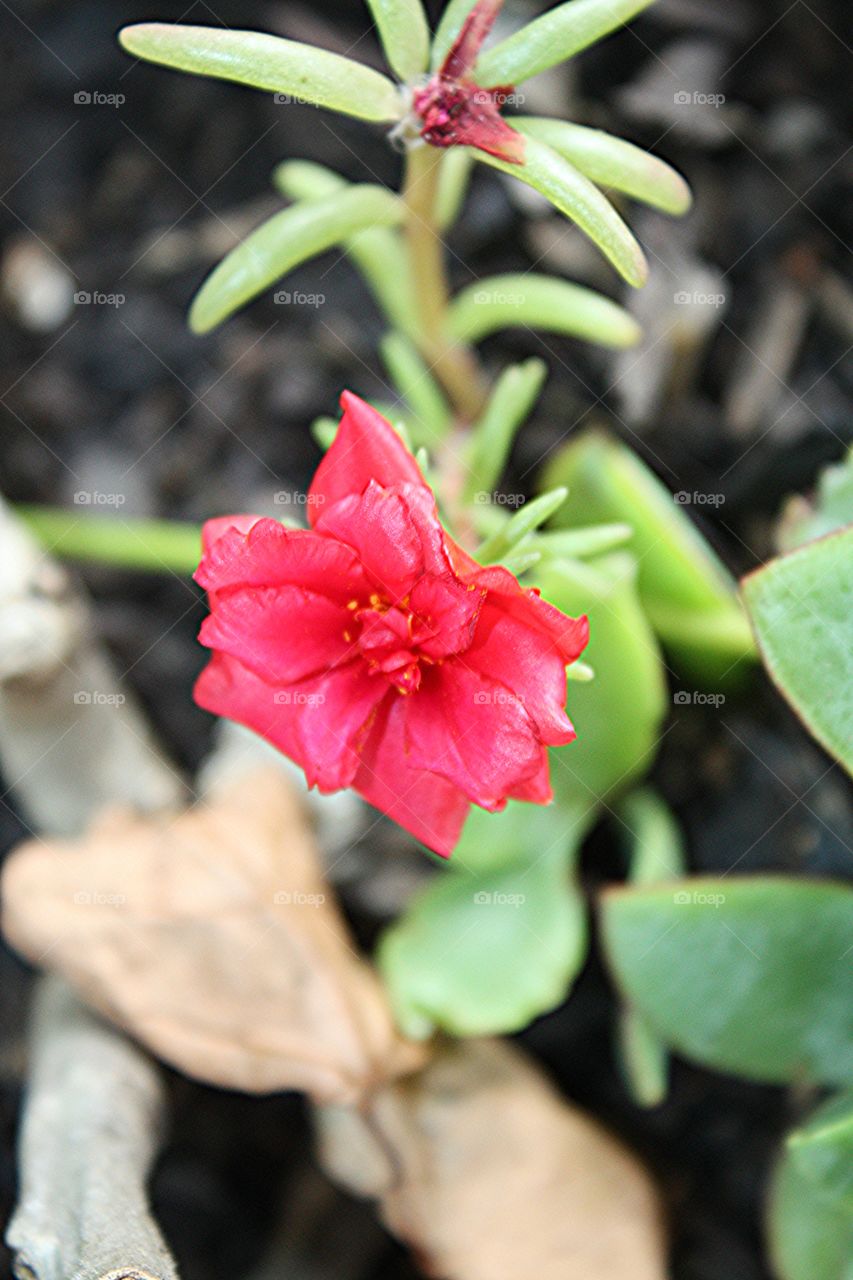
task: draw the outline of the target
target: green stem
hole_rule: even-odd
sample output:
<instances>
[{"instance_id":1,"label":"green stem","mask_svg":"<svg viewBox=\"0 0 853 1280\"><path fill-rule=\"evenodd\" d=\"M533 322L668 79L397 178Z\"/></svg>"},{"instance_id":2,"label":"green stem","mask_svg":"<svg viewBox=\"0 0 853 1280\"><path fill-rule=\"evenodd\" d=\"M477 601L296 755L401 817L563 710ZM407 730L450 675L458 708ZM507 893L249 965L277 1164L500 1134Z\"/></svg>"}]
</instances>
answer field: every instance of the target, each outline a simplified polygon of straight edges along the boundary
<instances>
[{"instance_id":1,"label":"green stem","mask_svg":"<svg viewBox=\"0 0 853 1280\"><path fill-rule=\"evenodd\" d=\"M422 323L422 352L433 372L444 387L459 416L470 424L480 415L486 401L487 390L484 376L474 352L468 347L447 338L447 317L450 298L444 249L436 218L436 204L442 151L428 145L413 145L406 152L403 198L405 206L405 232L411 272Z\"/></svg>"},{"instance_id":2,"label":"green stem","mask_svg":"<svg viewBox=\"0 0 853 1280\"><path fill-rule=\"evenodd\" d=\"M122 568L191 575L197 566L201 555L201 535L199 526L188 523L163 520L136 519L42 506L18 505L13 509L49 552L63 558L110 564Z\"/></svg>"}]
</instances>

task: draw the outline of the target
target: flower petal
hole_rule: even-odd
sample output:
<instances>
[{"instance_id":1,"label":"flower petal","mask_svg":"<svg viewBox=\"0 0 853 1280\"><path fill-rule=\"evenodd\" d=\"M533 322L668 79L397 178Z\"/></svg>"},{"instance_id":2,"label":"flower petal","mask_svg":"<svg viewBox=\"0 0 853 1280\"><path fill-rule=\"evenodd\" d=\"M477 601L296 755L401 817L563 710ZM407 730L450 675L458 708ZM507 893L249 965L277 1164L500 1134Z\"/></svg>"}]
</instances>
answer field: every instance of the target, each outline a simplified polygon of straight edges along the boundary
<instances>
[{"instance_id":1,"label":"flower petal","mask_svg":"<svg viewBox=\"0 0 853 1280\"><path fill-rule=\"evenodd\" d=\"M426 483L414 458L405 447L393 427L379 412L351 392L343 392L341 401L344 413L334 440L318 467L309 490L307 510L312 527L319 523L325 509L347 497L362 495L371 480L384 487L406 484L426 488Z\"/></svg>"},{"instance_id":2,"label":"flower petal","mask_svg":"<svg viewBox=\"0 0 853 1280\"><path fill-rule=\"evenodd\" d=\"M347 639L348 627L352 627L352 615L341 603L300 587L287 586L232 588L216 594L211 613L202 625L199 637L202 644L235 657L265 680L278 685L290 684L321 673L354 656L351 633Z\"/></svg>"},{"instance_id":3,"label":"flower petal","mask_svg":"<svg viewBox=\"0 0 853 1280\"><path fill-rule=\"evenodd\" d=\"M361 752L361 763L352 785L362 797L392 819L440 856L449 857L460 836L462 827L470 808L470 801L463 791L443 777L411 766L406 757L405 728L405 708L413 699L395 694L381 709Z\"/></svg>"},{"instance_id":4,"label":"flower petal","mask_svg":"<svg viewBox=\"0 0 853 1280\"><path fill-rule=\"evenodd\" d=\"M202 527L202 544L203 552L207 553L216 541L232 528L236 528L241 533L246 533L262 518L251 514L239 514L212 518L207 520Z\"/></svg>"},{"instance_id":5,"label":"flower petal","mask_svg":"<svg viewBox=\"0 0 853 1280\"><path fill-rule=\"evenodd\" d=\"M473 71L482 46L490 31L503 4L503 0L478 0L466 19L456 40L448 52L439 73L443 78L456 80L465 77Z\"/></svg>"},{"instance_id":6,"label":"flower petal","mask_svg":"<svg viewBox=\"0 0 853 1280\"><path fill-rule=\"evenodd\" d=\"M503 608L524 625L536 628L540 633L549 638L567 665L575 661L586 647L589 637L589 626L587 617L572 618L544 600L536 588L523 588L509 571L500 566L487 566L470 574L469 580L494 594L494 603Z\"/></svg>"},{"instance_id":7,"label":"flower petal","mask_svg":"<svg viewBox=\"0 0 853 1280\"><path fill-rule=\"evenodd\" d=\"M450 659L443 666L431 669L416 694L406 700L406 741L409 765L440 774L464 792L470 800L492 811L502 808L511 790L537 772L541 764L541 746L534 725L521 702L502 685L467 666L464 658Z\"/></svg>"},{"instance_id":8,"label":"flower petal","mask_svg":"<svg viewBox=\"0 0 853 1280\"><path fill-rule=\"evenodd\" d=\"M366 589L366 580L358 559L352 549L309 530L292 530L269 518L252 518L254 522L245 531L234 525L223 531L211 541L194 576L199 584L211 591L220 591L230 587L302 586L344 603Z\"/></svg>"}]
</instances>

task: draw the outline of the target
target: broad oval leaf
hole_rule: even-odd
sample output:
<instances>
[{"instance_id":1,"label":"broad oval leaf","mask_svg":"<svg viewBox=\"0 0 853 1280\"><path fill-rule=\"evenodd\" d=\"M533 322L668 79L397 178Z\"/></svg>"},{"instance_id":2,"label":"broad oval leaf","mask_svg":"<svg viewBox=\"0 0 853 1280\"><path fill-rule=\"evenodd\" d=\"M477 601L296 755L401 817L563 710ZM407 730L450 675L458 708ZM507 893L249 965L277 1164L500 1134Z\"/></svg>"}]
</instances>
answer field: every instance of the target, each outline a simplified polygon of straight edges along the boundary
<instances>
[{"instance_id":1,"label":"broad oval leaf","mask_svg":"<svg viewBox=\"0 0 853 1280\"><path fill-rule=\"evenodd\" d=\"M479 150L471 150L474 158L515 178L538 191L592 240L624 279L634 287L641 287L647 280L648 268L644 253L633 234L607 198L573 165L550 147L528 136L525 140L525 158L523 163L513 163Z\"/></svg>"},{"instance_id":2,"label":"broad oval leaf","mask_svg":"<svg viewBox=\"0 0 853 1280\"><path fill-rule=\"evenodd\" d=\"M771 1185L767 1221L770 1252L777 1280L853 1280L853 1214L843 1202L827 1197L801 1169L789 1149L783 1155L776 1168Z\"/></svg>"},{"instance_id":3,"label":"broad oval leaf","mask_svg":"<svg viewBox=\"0 0 853 1280\"><path fill-rule=\"evenodd\" d=\"M690 878L664 886L611 889L604 895L603 934L607 958L621 992L671 1047L708 1067L772 1083L805 1080L848 1086L853 1080L853 888L830 882L758 877L738 879Z\"/></svg>"},{"instance_id":4,"label":"broad oval leaf","mask_svg":"<svg viewBox=\"0 0 853 1280\"><path fill-rule=\"evenodd\" d=\"M189 26L161 23L144 23L124 28L118 36L123 47L134 56L182 71L233 81L251 87L290 96L297 100L374 122L389 122L401 118L404 108L398 90L390 79L360 63L320 48L255 31L238 31L220 27Z\"/></svg>"},{"instance_id":5,"label":"broad oval leaf","mask_svg":"<svg viewBox=\"0 0 853 1280\"><path fill-rule=\"evenodd\" d=\"M303 261L342 243L358 231L378 225L391 226L401 221L402 207L397 197L377 186L362 183L320 200L299 204L274 215L260 226L220 262L204 283L194 300L190 312L190 325L197 334L207 332Z\"/></svg>"},{"instance_id":6,"label":"broad oval leaf","mask_svg":"<svg viewBox=\"0 0 853 1280\"><path fill-rule=\"evenodd\" d=\"M402 81L409 81L420 75L428 68L430 35L421 0L366 0L375 22L388 63Z\"/></svg>"},{"instance_id":7,"label":"broad oval leaf","mask_svg":"<svg viewBox=\"0 0 853 1280\"><path fill-rule=\"evenodd\" d=\"M819 742L853 774L853 526L804 545L745 578L742 585L746 604L765 664L774 682Z\"/></svg>"},{"instance_id":8,"label":"broad oval leaf","mask_svg":"<svg viewBox=\"0 0 853 1280\"><path fill-rule=\"evenodd\" d=\"M747 618L736 596L735 582L683 509L688 494L672 494L634 452L622 444L599 433L585 433L562 449L548 466L542 481L547 484L566 484L573 498L561 511L556 522L561 526L587 525L596 521L629 523L633 529L632 548L636 551L639 568L638 585L643 605L659 637L687 675L713 688L735 675L740 664L756 659L755 647Z\"/></svg>"},{"instance_id":9,"label":"broad oval leaf","mask_svg":"<svg viewBox=\"0 0 853 1280\"><path fill-rule=\"evenodd\" d=\"M789 1135L787 1145L790 1156L799 1172L806 1177L829 1199L848 1210L853 1218L853 1092L834 1097L820 1107L803 1127Z\"/></svg>"},{"instance_id":10,"label":"broad oval leaf","mask_svg":"<svg viewBox=\"0 0 853 1280\"><path fill-rule=\"evenodd\" d=\"M462 1036L515 1032L563 999L583 963L587 942L586 907L566 868L566 859L553 847L528 866L513 865L501 871L472 875L446 871L433 886L413 901L406 913L381 939L378 959L397 1021L406 1034L421 1039L437 1028Z\"/></svg>"},{"instance_id":11,"label":"broad oval leaf","mask_svg":"<svg viewBox=\"0 0 853 1280\"><path fill-rule=\"evenodd\" d=\"M477 62L476 81L486 87L509 84L517 84L569 58L625 24L650 4L653 0L568 0L545 13L483 54Z\"/></svg>"},{"instance_id":12,"label":"broad oval leaf","mask_svg":"<svg viewBox=\"0 0 853 1280\"><path fill-rule=\"evenodd\" d=\"M501 275L485 278L461 290L452 301L449 311L449 328L451 336L461 341L476 342L498 330L513 327L524 327L583 339L616 348L630 347L640 339L641 331L637 323L624 308L602 295L578 285L547 276L529 273Z\"/></svg>"},{"instance_id":13,"label":"broad oval leaf","mask_svg":"<svg viewBox=\"0 0 853 1280\"><path fill-rule=\"evenodd\" d=\"M512 118L512 126L529 138L533 138L549 146L598 186L613 189L673 215L684 214L690 207L692 199L689 186L677 171L660 159L632 143L603 131L556 119L518 116Z\"/></svg>"}]
</instances>

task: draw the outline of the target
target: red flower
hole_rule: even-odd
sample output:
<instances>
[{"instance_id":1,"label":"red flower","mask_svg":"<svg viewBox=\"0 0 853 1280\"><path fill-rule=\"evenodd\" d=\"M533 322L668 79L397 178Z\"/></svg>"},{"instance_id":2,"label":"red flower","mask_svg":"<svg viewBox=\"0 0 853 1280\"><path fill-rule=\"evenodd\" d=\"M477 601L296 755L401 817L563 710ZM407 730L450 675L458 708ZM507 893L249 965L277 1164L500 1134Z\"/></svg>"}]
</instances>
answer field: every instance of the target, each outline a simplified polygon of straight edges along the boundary
<instances>
[{"instance_id":1,"label":"red flower","mask_svg":"<svg viewBox=\"0 0 853 1280\"><path fill-rule=\"evenodd\" d=\"M448 537L438 520L434 498L415 461L386 420L356 396L343 393L344 414L336 438L317 471L307 498L312 529L290 530L272 519L236 515L205 523L204 554L195 579L209 591L210 612L199 637L215 653L196 684L195 698L202 707L243 723L265 737L304 769L309 784L327 792L350 786L435 851L449 856L472 802L490 810L501 810L509 797L546 804L551 798L546 745L566 744L576 735L566 715L566 665L576 660L588 641L588 620L567 618L501 567L481 567Z\"/></svg>"},{"instance_id":2,"label":"red flower","mask_svg":"<svg viewBox=\"0 0 853 1280\"><path fill-rule=\"evenodd\" d=\"M513 92L512 86L485 88L476 84L471 76L481 47L489 32L504 0L479 0L470 13L438 72L421 88L416 90L413 97L414 110L423 123L420 135L431 145L442 147L457 145L473 146L512 163L524 163L524 138L501 117L500 109Z\"/></svg>"}]
</instances>

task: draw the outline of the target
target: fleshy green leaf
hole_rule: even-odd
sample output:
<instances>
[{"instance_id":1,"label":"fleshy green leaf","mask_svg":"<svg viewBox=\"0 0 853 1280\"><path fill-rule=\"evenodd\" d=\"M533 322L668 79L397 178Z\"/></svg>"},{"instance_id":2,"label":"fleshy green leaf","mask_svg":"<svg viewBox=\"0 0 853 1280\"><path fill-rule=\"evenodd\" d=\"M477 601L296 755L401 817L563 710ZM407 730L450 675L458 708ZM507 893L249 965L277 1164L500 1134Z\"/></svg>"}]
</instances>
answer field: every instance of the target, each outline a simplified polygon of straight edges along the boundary
<instances>
[{"instance_id":1,"label":"fleshy green leaf","mask_svg":"<svg viewBox=\"0 0 853 1280\"><path fill-rule=\"evenodd\" d=\"M437 70L441 66L460 33L465 22L478 0L449 0L445 6L433 41L431 63L433 70Z\"/></svg>"},{"instance_id":2,"label":"fleshy green leaf","mask_svg":"<svg viewBox=\"0 0 853 1280\"><path fill-rule=\"evenodd\" d=\"M393 81L362 64L323 49L260 32L230 30L226 28L153 23L145 23L124 28L118 36L123 47L133 55L177 70L228 80L371 121L388 122L400 119L405 107Z\"/></svg>"},{"instance_id":3,"label":"fleshy green leaf","mask_svg":"<svg viewBox=\"0 0 853 1280\"><path fill-rule=\"evenodd\" d=\"M435 218L437 227L440 232L446 232L455 222L461 211L468 189L473 162L470 153L463 148L453 147L447 149L441 161L435 207Z\"/></svg>"},{"instance_id":4,"label":"fleshy green leaf","mask_svg":"<svg viewBox=\"0 0 853 1280\"><path fill-rule=\"evenodd\" d=\"M820 743L853 775L853 527L833 533L774 560L743 580L743 592L764 661L773 681Z\"/></svg>"},{"instance_id":5,"label":"fleshy green leaf","mask_svg":"<svg viewBox=\"0 0 853 1280\"><path fill-rule=\"evenodd\" d=\"M568 489L558 488L527 502L493 535L480 546L475 554L481 564L491 564L500 562L524 540L528 534L547 521L562 504L568 495Z\"/></svg>"},{"instance_id":6,"label":"fleshy green leaf","mask_svg":"<svg viewBox=\"0 0 853 1280\"><path fill-rule=\"evenodd\" d=\"M430 33L421 0L366 0L376 24L388 63L402 81L409 81L420 75L427 69L429 57Z\"/></svg>"},{"instance_id":7,"label":"fleshy green leaf","mask_svg":"<svg viewBox=\"0 0 853 1280\"><path fill-rule=\"evenodd\" d=\"M535 577L545 599L570 615L588 614L590 621L590 642L582 657L597 673L592 684L572 685L567 710L579 736L573 744L552 751L552 784L559 799L582 800L594 808L644 775L653 760L668 705L659 648L636 594L636 564L630 554L616 552L602 560L587 562L541 563Z\"/></svg>"},{"instance_id":8,"label":"fleshy green leaf","mask_svg":"<svg viewBox=\"0 0 853 1280\"><path fill-rule=\"evenodd\" d=\"M794 1134L776 1168L771 1185L768 1216L768 1231L770 1251L777 1280L853 1280L853 1214L844 1197L830 1195L805 1171L790 1144L794 1139ZM836 1104L834 1099L816 1114L816 1118Z\"/></svg>"},{"instance_id":9,"label":"fleshy green leaf","mask_svg":"<svg viewBox=\"0 0 853 1280\"><path fill-rule=\"evenodd\" d=\"M190 312L190 326L198 333L207 332L302 262L345 241L357 231L377 225L392 226L402 219L402 206L398 198L383 188L361 183L321 200L298 204L272 216L225 257L207 278L194 300Z\"/></svg>"},{"instance_id":10,"label":"fleshy green leaf","mask_svg":"<svg viewBox=\"0 0 853 1280\"><path fill-rule=\"evenodd\" d=\"M51 554L64 558L113 565L128 569L189 575L197 568L201 555L201 527L186 522L142 519L83 513L78 508L72 511L36 505L17 505L14 510Z\"/></svg>"},{"instance_id":11,"label":"fleshy green leaf","mask_svg":"<svg viewBox=\"0 0 853 1280\"><path fill-rule=\"evenodd\" d=\"M853 1219L853 1092L834 1097L818 1109L806 1125L789 1135L787 1144L790 1155L799 1172L806 1177L828 1198L847 1209Z\"/></svg>"},{"instance_id":12,"label":"fleshy green leaf","mask_svg":"<svg viewBox=\"0 0 853 1280\"><path fill-rule=\"evenodd\" d=\"M498 330L511 327L522 327L576 337L617 348L631 347L640 339L641 331L633 317L615 302L586 288L551 277L531 273L502 275L485 278L457 293L450 307L450 334L460 341L475 342Z\"/></svg>"},{"instance_id":13,"label":"fleshy green leaf","mask_svg":"<svg viewBox=\"0 0 853 1280\"><path fill-rule=\"evenodd\" d=\"M769 877L738 879L688 879L662 886L612 889L604 895L603 934L607 959L622 994L671 1047L703 1065L766 1082L809 1081L848 1086L853 1080L853 889L840 884Z\"/></svg>"},{"instance_id":14,"label":"fleshy green leaf","mask_svg":"<svg viewBox=\"0 0 853 1280\"><path fill-rule=\"evenodd\" d=\"M477 807L472 808L452 857L441 869L468 879L470 875L502 873L512 866L536 860L541 857L566 853L579 845L589 825L582 812L574 813L570 810L556 805L540 806L510 800L503 812L491 813Z\"/></svg>"},{"instance_id":15,"label":"fleshy green leaf","mask_svg":"<svg viewBox=\"0 0 853 1280\"><path fill-rule=\"evenodd\" d=\"M414 430L414 443L434 447L446 434L451 422L451 413L443 393L415 347L400 333L388 333L381 341L380 352L393 383L409 410L409 424Z\"/></svg>"},{"instance_id":16,"label":"fleshy green leaf","mask_svg":"<svg viewBox=\"0 0 853 1280\"><path fill-rule=\"evenodd\" d=\"M406 913L381 939L378 958L396 1019L405 1034L423 1038L437 1028L462 1036L516 1032L564 998L583 962L588 941L584 901L566 867L566 857L528 844L529 864L475 875L445 872L435 884L413 901Z\"/></svg>"},{"instance_id":17,"label":"fleshy green leaf","mask_svg":"<svg viewBox=\"0 0 853 1280\"><path fill-rule=\"evenodd\" d=\"M631 1096L637 1105L646 1108L658 1107L667 1097L668 1087L669 1055L665 1044L647 1022L630 1007L625 1007L620 1012L618 1024L618 1038L619 1056L624 1077Z\"/></svg>"},{"instance_id":18,"label":"fleshy green leaf","mask_svg":"<svg viewBox=\"0 0 853 1280\"><path fill-rule=\"evenodd\" d=\"M471 150L474 158L511 176L540 192L560 212L576 224L597 246L624 279L634 287L642 286L647 281L648 267L643 250L630 230L607 197L573 165L550 147L528 136L525 140L525 158L523 163L513 163L479 150Z\"/></svg>"},{"instance_id":19,"label":"fleshy green leaf","mask_svg":"<svg viewBox=\"0 0 853 1280\"><path fill-rule=\"evenodd\" d=\"M811 501L798 496L791 499L783 512L778 537L780 549L785 552L853 523L853 446L840 462L824 469L820 475L815 495Z\"/></svg>"},{"instance_id":20,"label":"fleshy green leaf","mask_svg":"<svg viewBox=\"0 0 853 1280\"><path fill-rule=\"evenodd\" d=\"M545 13L483 54L478 61L475 76L478 83L487 87L510 84L515 85L569 58L625 24L650 4L653 0L568 0Z\"/></svg>"},{"instance_id":21,"label":"fleshy green leaf","mask_svg":"<svg viewBox=\"0 0 853 1280\"><path fill-rule=\"evenodd\" d=\"M691 206L691 194L687 183L672 167L641 148L603 131L551 118L513 116L512 126L529 138L534 138L550 147L598 186L615 190L674 215L684 214Z\"/></svg>"},{"instance_id":22,"label":"fleshy green leaf","mask_svg":"<svg viewBox=\"0 0 853 1280\"><path fill-rule=\"evenodd\" d=\"M564 559L584 559L597 556L623 546L630 541L633 535L631 527L626 524L614 523L593 525L555 532L549 531L537 533L534 545L545 555L557 560Z\"/></svg>"},{"instance_id":23,"label":"fleshy green leaf","mask_svg":"<svg viewBox=\"0 0 853 1280\"><path fill-rule=\"evenodd\" d=\"M636 552L639 566L638 584L642 601L656 631L681 668L693 679L717 688L745 660L754 660L756 653L747 618L737 598L733 580L683 509L689 494L671 494L635 453L625 446L598 433L586 433L560 451L545 470L545 484L566 484L573 498L559 513L557 524L564 526L586 525L598 521L624 521L633 527L632 549Z\"/></svg>"},{"instance_id":24,"label":"fleshy green leaf","mask_svg":"<svg viewBox=\"0 0 853 1280\"><path fill-rule=\"evenodd\" d=\"M468 478L464 491L464 499L468 502L482 500L479 495L487 496L493 489L503 472L517 431L528 417L540 393L547 374L547 367L543 361L533 358L521 364L508 367L500 376L490 396L482 416L471 430L468 460Z\"/></svg>"},{"instance_id":25,"label":"fleshy green leaf","mask_svg":"<svg viewBox=\"0 0 853 1280\"><path fill-rule=\"evenodd\" d=\"M354 234L344 242L344 247L373 293L379 306L393 327L412 338L419 333L420 326L408 258L400 235L396 230L382 226L372 226ZM328 168L310 161L285 161L274 170L273 181L282 194L293 200L318 200L349 187L348 181Z\"/></svg>"}]
</instances>

